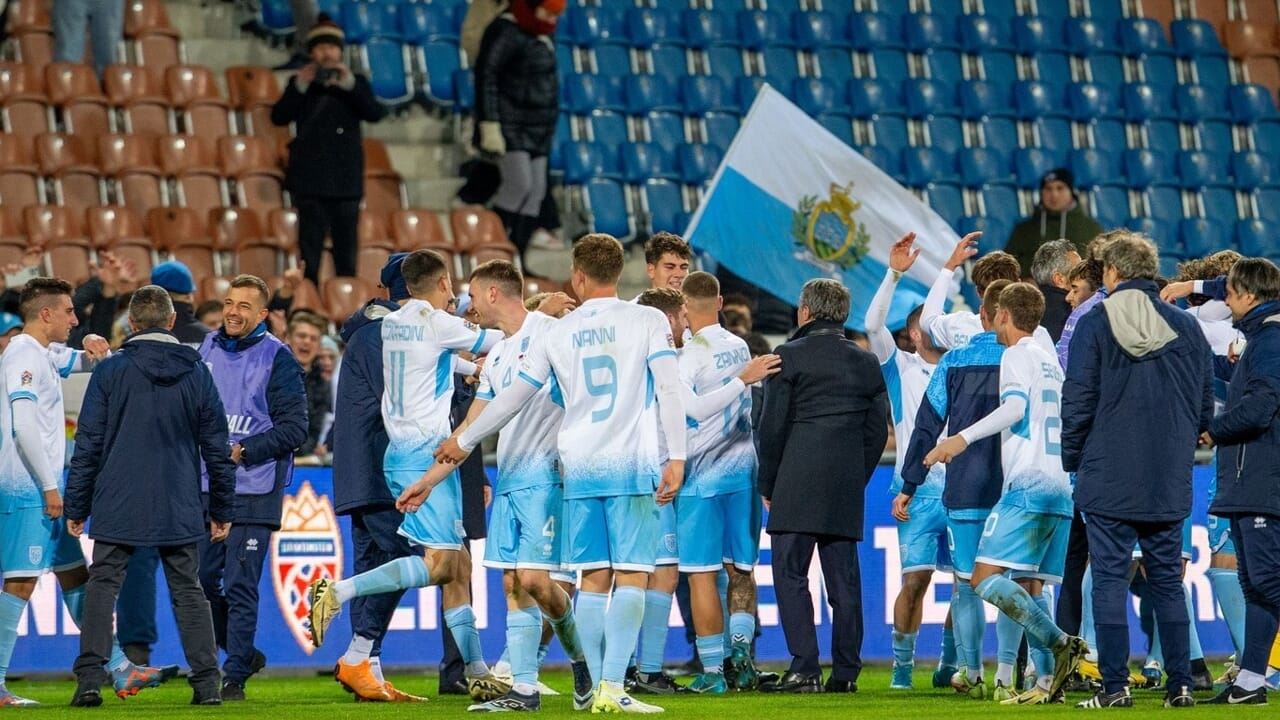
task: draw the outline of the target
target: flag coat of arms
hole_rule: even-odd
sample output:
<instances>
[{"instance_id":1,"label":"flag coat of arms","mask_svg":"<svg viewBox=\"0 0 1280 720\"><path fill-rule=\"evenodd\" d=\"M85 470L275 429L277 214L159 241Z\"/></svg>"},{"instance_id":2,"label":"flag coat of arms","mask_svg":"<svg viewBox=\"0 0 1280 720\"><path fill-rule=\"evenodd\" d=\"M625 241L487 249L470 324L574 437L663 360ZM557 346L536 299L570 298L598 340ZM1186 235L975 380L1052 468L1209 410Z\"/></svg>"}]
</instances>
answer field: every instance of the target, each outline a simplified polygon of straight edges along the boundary
<instances>
[{"instance_id":1,"label":"flag coat of arms","mask_svg":"<svg viewBox=\"0 0 1280 720\"><path fill-rule=\"evenodd\" d=\"M694 247L709 254L730 271L790 303L795 303L806 280L823 277L839 280L849 288L853 299L847 326L862 330L867 307L886 271L890 246L906 232L915 231L921 255L899 286L889 317L889 326L900 326L913 307L920 304L959 238L954 230L925 203L819 124L772 87L763 85L690 223L685 236Z\"/></svg>"}]
</instances>

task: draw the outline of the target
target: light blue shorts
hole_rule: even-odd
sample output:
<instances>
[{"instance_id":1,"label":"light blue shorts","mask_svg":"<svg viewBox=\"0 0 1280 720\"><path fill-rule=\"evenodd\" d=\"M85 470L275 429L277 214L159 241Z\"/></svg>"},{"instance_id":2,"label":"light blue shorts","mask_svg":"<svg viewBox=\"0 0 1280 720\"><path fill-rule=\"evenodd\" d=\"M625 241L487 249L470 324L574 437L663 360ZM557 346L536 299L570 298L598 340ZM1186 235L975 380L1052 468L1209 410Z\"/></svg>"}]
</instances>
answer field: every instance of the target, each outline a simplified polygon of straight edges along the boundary
<instances>
[{"instance_id":1,"label":"light blue shorts","mask_svg":"<svg viewBox=\"0 0 1280 720\"><path fill-rule=\"evenodd\" d=\"M937 570L950 571L952 563L947 534L947 515L940 498L915 498L909 507L909 521L898 523L900 562L903 573Z\"/></svg>"},{"instance_id":2,"label":"light blue shorts","mask_svg":"<svg viewBox=\"0 0 1280 720\"><path fill-rule=\"evenodd\" d=\"M483 564L487 567L503 569L532 569L552 571L560 569L563 498L562 486L555 485L543 485L500 494L494 497Z\"/></svg>"},{"instance_id":3,"label":"light blue shorts","mask_svg":"<svg viewBox=\"0 0 1280 720\"><path fill-rule=\"evenodd\" d=\"M679 564L678 535L679 524L674 503L669 503L658 508L660 523L660 532L656 548L656 566L670 566Z\"/></svg>"},{"instance_id":4,"label":"light blue shorts","mask_svg":"<svg viewBox=\"0 0 1280 720\"><path fill-rule=\"evenodd\" d=\"M679 496L674 503L679 525L679 567L681 572L708 572L717 571L728 563L745 573L754 569L758 557L761 522L761 500L753 489L744 489L736 492L708 497L689 495Z\"/></svg>"},{"instance_id":5,"label":"light blue shorts","mask_svg":"<svg viewBox=\"0 0 1280 720\"><path fill-rule=\"evenodd\" d=\"M1064 569L1072 518L1029 510L1017 505L998 503L987 517L975 562L1011 569L1017 577L1029 577L1051 582L1061 582Z\"/></svg>"},{"instance_id":6,"label":"light blue shorts","mask_svg":"<svg viewBox=\"0 0 1280 720\"><path fill-rule=\"evenodd\" d=\"M624 571L652 572L656 564L656 551L662 530L656 500L652 494L566 499L564 505L564 515L566 530L563 565L572 570L591 570L607 568Z\"/></svg>"},{"instance_id":7,"label":"light blue shorts","mask_svg":"<svg viewBox=\"0 0 1280 720\"><path fill-rule=\"evenodd\" d=\"M78 539L67 533L64 518L52 520L45 516L42 508L28 508L0 514L0 574L4 579L37 578L47 571L61 572L85 565L86 561Z\"/></svg>"},{"instance_id":8,"label":"light blue shorts","mask_svg":"<svg viewBox=\"0 0 1280 720\"><path fill-rule=\"evenodd\" d=\"M562 566L558 569L550 573L551 581L559 583L565 583L576 587L578 584L578 575L577 571L569 571Z\"/></svg>"},{"instance_id":9,"label":"light blue shorts","mask_svg":"<svg viewBox=\"0 0 1280 720\"><path fill-rule=\"evenodd\" d=\"M959 577L966 580L972 576L979 545L982 537L985 519L959 519L948 515L946 520L947 528L948 548L955 574Z\"/></svg>"},{"instance_id":10,"label":"light blue shorts","mask_svg":"<svg viewBox=\"0 0 1280 720\"><path fill-rule=\"evenodd\" d=\"M1221 518L1210 514L1207 518L1207 523L1210 547L1213 554L1228 555L1234 556L1236 553L1233 540L1230 533L1230 521L1226 518Z\"/></svg>"},{"instance_id":11,"label":"light blue shorts","mask_svg":"<svg viewBox=\"0 0 1280 720\"><path fill-rule=\"evenodd\" d=\"M459 475L455 470L433 490L424 504L415 513L406 513L398 532L415 545L432 549L462 549L465 532L462 519L462 508ZM410 470L385 470L385 477L394 498L407 487L420 479L426 468Z\"/></svg>"}]
</instances>

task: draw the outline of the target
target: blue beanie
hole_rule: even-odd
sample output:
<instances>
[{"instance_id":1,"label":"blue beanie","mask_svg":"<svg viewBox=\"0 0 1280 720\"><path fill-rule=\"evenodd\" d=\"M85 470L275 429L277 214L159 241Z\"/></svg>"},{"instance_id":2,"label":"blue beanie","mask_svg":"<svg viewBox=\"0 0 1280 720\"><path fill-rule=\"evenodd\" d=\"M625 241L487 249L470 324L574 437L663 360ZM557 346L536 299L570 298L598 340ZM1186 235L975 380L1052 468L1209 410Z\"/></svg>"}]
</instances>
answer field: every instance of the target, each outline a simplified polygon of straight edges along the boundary
<instances>
[{"instance_id":1,"label":"blue beanie","mask_svg":"<svg viewBox=\"0 0 1280 720\"><path fill-rule=\"evenodd\" d=\"M167 261L154 267L151 274L151 284L156 285L171 293L184 294L194 293L195 285L192 274L186 265L178 261Z\"/></svg>"},{"instance_id":2,"label":"blue beanie","mask_svg":"<svg viewBox=\"0 0 1280 720\"><path fill-rule=\"evenodd\" d=\"M402 263L409 253L404 252L393 254L389 256L380 273L380 285L388 290L390 300L398 302L409 298L410 294L401 272Z\"/></svg>"}]
</instances>

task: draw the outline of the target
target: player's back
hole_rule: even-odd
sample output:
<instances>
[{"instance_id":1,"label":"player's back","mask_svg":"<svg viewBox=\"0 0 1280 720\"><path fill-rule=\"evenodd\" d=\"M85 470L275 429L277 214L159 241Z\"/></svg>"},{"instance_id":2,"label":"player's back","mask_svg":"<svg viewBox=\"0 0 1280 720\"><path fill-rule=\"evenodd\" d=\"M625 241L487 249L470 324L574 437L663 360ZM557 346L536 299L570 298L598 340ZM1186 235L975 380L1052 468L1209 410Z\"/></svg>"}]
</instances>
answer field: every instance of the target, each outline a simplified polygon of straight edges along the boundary
<instances>
[{"instance_id":1,"label":"player's back","mask_svg":"<svg viewBox=\"0 0 1280 720\"><path fill-rule=\"evenodd\" d=\"M757 462L750 419L752 407L750 388L744 388L740 395L715 418L699 423L689 419L687 437L689 465L686 482L681 490L681 494L708 496L731 493L751 488L755 478ZM698 395L711 392L735 379L752 358L745 341L719 325L713 325L694 334L680 352L681 379Z\"/></svg>"},{"instance_id":2,"label":"player's back","mask_svg":"<svg viewBox=\"0 0 1280 720\"><path fill-rule=\"evenodd\" d=\"M930 318L925 328L937 348L945 349L957 348L968 344L974 337L985 332L979 313L967 311L958 311ZM1033 336L1035 341L1049 351L1056 352L1056 345L1047 330L1042 326L1037 326Z\"/></svg>"},{"instance_id":3,"label":"player's back","mask_svg":"<svg viewBox=\"0 0 1280 720\"><path fill-rule=\"evenodd\" d=\"M1027 411L1018 423L1002 432L1001 451L1005 481L1003 500L1016 502L1034 511L1069 516L1073 507L1069 475L1061 468L1061 397L1063 374L1055 353L1050 353L1030 338L1025 338L1006 350L1001 359L1000 373L1002 402L1011 395L1022 395L1027 403Z\"/></svg>"},{"instance_id":4,"label":"player's back","mask_svg":"<svg viewBox=\"0 0 1280 720\"><path fill-rule=\"evenodd\" d=\"M648 363L663 354L675 355L669 323L661 311L628 303L616 298L602 298L585 301L577 310L555 323L545 335L543 348L526 359L527 380L540 388L553 372L565 400L565 411L558 442L567 498L645 494L655 490L661 471L655 391Z\"/></svg>"},{"instance_id":5,"label":"player's back","mask_svg":"<svg viewBox=\"0 0 1280 720\"><path fill-rule=\"evenodd\" d=\"M926 361L918 354L895 348L888 360L880 365L890 403L896 447L894 477L890 487L890 493L895 495L903 488L902 470L911 436L914 431L918 413L936 365ZM945 475L945 466L936 465L929 471L926 481L916 490L916 497L939 497L942 493Z\"/></svg>"},{"instance_id":6,"label":"player's back","mask_svg":"<svg viewBox=\"0 0 1280 720\"><path fill-rule=\"evenodd\" d=\"M60 375L61 371L49 349L42 346L28 334L14 337L0 359L0 392L10 408L0 415L0 474L0 512L10 512L18 509L43 507L43 496L35 480L31 478L19 456L14 438L14 412L11 406L15 400L24 399L32 401L19 406L23 412L35 412L42 441L42 448L61 484L66 457L65 415ZM67 369L68 373L78 354L69 350Z\"/></svg>"}]
</instances>

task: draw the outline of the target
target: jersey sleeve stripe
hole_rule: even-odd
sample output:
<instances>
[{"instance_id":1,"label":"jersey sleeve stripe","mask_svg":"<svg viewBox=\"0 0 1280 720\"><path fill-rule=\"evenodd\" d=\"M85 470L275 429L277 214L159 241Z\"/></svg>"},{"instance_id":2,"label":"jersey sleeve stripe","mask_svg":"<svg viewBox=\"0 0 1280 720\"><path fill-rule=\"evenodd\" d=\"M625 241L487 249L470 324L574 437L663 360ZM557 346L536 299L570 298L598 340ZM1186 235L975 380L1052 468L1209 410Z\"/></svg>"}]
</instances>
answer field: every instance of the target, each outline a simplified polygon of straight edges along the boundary
<instances>
[{"instance_id":1,"label":"jersey sleeve stripe","mask_svg":"<svg viewBox=\"0 0 1280 720\"><path fill-rule=\"evenodd\" d=\"M65 366L59 369L59 373L61 377L66 378L70 375L73 369L78 362L83 352L79 350L72 350L69 354L68 361Z\"/></svg>"},{"instance_id":2,"label":"jersey sleeve stripe","mask_svg":"<svg viewBox=\"0 0 1280 720\"><path fill-rule=\"evenodd\" d=\"M32 401L38 401L37 395L33 392L25 390L20 390L9 393L9 400L11 403L20 399L28 399Z\"/></svg>"},{"instance_id":3,"label":"jersey sleeve stripe","mask_svg":"<svg viewBox=\"0 0 1280 720\"><path fill-rule=\"evenodd\" d=\"M537 379L523 372L519 372L518 377L532 386L536 389L540 390L545 385L545 381Z\"/></svg>"},{"instance_id":4,"label":"jersey sleeve stripe","mask_svg":"<svg viewBox=\"0 0 1280 720\"><path fill-rule=\"evenodd\" d=\"M470 350L470 353L475 354L481 351L484 344L486 333L485 329L481 328L474 344Z\"/></svg>"},{"instance_id":5,"label":"jersey sleeve stripe","mask_svg":"<svg viewBox=\"0 0 1280 720\"><path fill-rule=\"evenodd\" d=\"M651 363L655 360L662 357L667 356L677 357L677 354L674 350L666 349L651 353L646 360L646 363Z\"/></svg>"},{"instance_id":6,"label":"jersey sleeve stripe","mask_svg":"<svg viewBox=\"0 0 1280 720\"><path fill-rule=\"evenodd\" d=\"M492 400L497 396L491 391L477 391L475 395L476 398L482 400Z\"/></svg>"}]
</instances>

